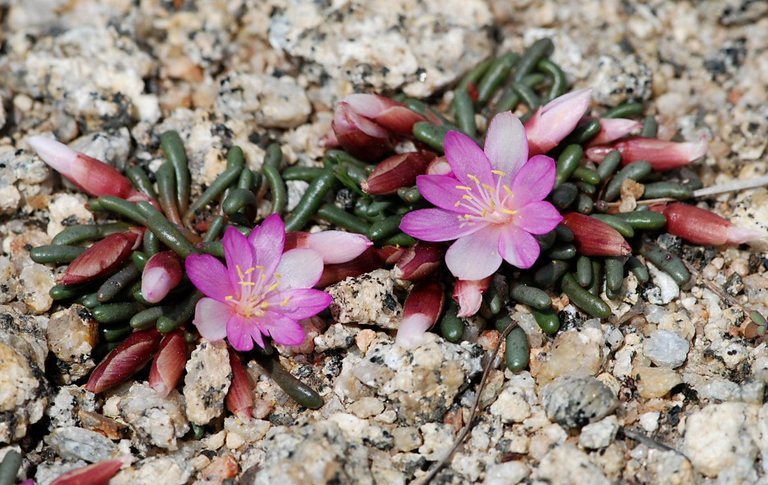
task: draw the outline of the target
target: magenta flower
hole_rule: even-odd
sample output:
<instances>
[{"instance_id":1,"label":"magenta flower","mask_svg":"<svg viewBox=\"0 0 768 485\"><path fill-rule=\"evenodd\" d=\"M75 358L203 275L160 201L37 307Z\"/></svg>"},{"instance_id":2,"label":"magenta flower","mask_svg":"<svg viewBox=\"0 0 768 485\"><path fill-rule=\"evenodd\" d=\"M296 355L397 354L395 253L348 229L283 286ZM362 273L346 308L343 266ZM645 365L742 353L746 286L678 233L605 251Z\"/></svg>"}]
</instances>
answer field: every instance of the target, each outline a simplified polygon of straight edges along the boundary
<instances>
[{"instance_id":1,"label":"magenta flower","mask_svg":"<svg viewBox=\"0 0 768 485\"><path fill-rule=\"evenodd\" d=\"M269 336L278 344L297 345L303 342L305 335L299 321L317 314L330 304L332 298L327 293L312 288L321 276L323 268L322 255L311 249L293 249L284 253L285 229L283 221L276 214L266 218L261 225L256 227L247 238L234 228L228 228L222 240L227 266L211 255L189 255L186 260L186 271L193 284L206 295L197 304L193 323L204 338L215 341L226 337L234 349L241 351L252 350L254 340L258 346L264 348L263 334Z\"/></svg>"},{"instance_id":2,"label":"magenta flower","mask_svg":"<svg viewBox=\"0 0 768 485\"><path fill-rule=\"evenodd\" d=\"M453 130L446 135L444 143L446 156L451 168L450 175L422 175L417 178L417 185L422 196L437 207L411 212L404 217L400 227L406 233L418 239L434 242L456 240L446 252L446 265L457 278L464 280L480 280L492 274L500 267L502 259L519 268L530 268L539 256L540 248L533 234L545 234L555 228L563 217L549 202L542 201L551 192L555 179L555 163L549 156L537 155L528 160L528 145L523 125L510 111L495 116L489 127L484 151L470 138Z\"/></svg>"}]
</instances>

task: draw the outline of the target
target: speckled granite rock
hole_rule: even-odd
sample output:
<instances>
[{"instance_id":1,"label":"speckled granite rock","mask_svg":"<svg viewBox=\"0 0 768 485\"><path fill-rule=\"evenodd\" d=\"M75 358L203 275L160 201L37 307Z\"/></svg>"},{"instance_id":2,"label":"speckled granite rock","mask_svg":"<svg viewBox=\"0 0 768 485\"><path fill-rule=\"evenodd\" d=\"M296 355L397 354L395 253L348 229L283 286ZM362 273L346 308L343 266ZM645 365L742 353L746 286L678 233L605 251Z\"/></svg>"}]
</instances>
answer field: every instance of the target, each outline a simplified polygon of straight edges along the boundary
<instances>
[{"instance_id":1,"label":"speckled granite rock","mask_svg":"<svg viewBox=\"0 0 768 485\"><path fill-rule=\"evenodd\" d=\"M402 311L402 307L395 293L395 278L389 270L379 269L355 278L348 278L325 289L333 298L330 308L335 320L340 323L352 323L377 326L387 329L398 328Z\"/></svg>"},{"instance_id":2,"label":"speckled granite rock","mask_svg":"<svg viewBox=\"0 0 768 485\"><path fill-rule=\"evenodd\" d=\"M88 374L95 366L91 353L98 339L98 327L85 307L78 305L73 305L68 308L52 314L47 329L47 337L50 350L56 357L56 364L63 382L68 384Z\"/></svg>"},{"instance_id":3,"label":"speckled granite rock","mask_svg":"<svg viewBox=\"0 0 768 485\"><path fill-rule=\"evenodd\" d=\"M186 365L187 374L184 379L184 385L183 392L186 403L186 413L190 422L200 425L204 425L222 414L224 407L224 401L231 382L231 371L226 343L224 341L210 342L203 340L192 353Z\"/></svg>"},{"instance_id":4,"label":"speckled granite rock","mask_svg":"<svg viewBox=\"0 0 768 485\"><path fill-rule=\"evenodd\" d=\"M486 3L476 0L443 2L431 0L413 4L400 0L394 1L375 0L371 1L356 1L339 4L314 4L290 1L283 10L272 16L269 29L269 40L272 45L306 61L305 73L316 80L324 78L349 82L356 91L402 88L408 95L424 97L457 78L457 74L467 69L490 52L489 25L492 17ZM402 11L409 11L408 15L401 15Z\"/></svg>"}]
</instances>

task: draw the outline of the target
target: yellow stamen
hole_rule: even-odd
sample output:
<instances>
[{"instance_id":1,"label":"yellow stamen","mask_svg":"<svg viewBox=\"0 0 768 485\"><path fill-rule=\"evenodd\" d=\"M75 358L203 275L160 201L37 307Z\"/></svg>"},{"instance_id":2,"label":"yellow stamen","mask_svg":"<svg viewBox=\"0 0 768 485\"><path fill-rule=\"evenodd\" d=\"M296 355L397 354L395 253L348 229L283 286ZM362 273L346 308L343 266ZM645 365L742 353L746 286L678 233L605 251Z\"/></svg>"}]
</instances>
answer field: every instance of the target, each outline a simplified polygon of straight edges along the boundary
<instances>
[{"instance_id":1,"label":"yellow stamen","mask_svg":"<svg viewBox=\"0 0 768 485\"><path fill-rule=\"evenodd\" d=\"M471 201L472 199L473 201L473 197L470 195L466 195L462 196L462 199Z\"/></svg>"},{"instance_id":2,"label":"yellow stamen","mask_svg":"<svg viewBox=\"0 0 768 485\"><path fill-rule=\"evenodd\" d=\"M454 206L457 207L459 207L461 205L461 201L456 201L458 202L455 202Z\"/></svg>"},{"instance_id":3,"label":"yellow stamen","mask_svg":"<svg viewBox=\"0 0 768 485\"><path fill-rule=\"evenodd\" d=\"M256 268L254 267L252 267L248 269L245 273L245 275L248 275L254 272Z\"/></svg>"},{"instance_id":4,"label":"yellow stamen","mask_svg":"<svg viewBox=\"0 0 768 485\"><path fill-rule=\"evenodd\" d=\"M471 191L472 189L472 188L467 186L461 185L456 185L455 188L460 190Z\"/></svg>"},{"instance_id":5,"label":"yellow stamen","mask_svg":"<svg viewBox=\"0 0 768 485\"><path fill-rule=\"evenodd\" d=\"M241 281L238 283L242 286L255 286L255 283L250 281Z\"/></svg>"},{"instance_id":6,"label":"yellow stamen","mask_svg":"<svg viewBox=\"0 0 768 485\"><path fill-rule=\"evenodd\" d=\"M515 215L517 212L516 210L512 210L504 208L502 209L501 209L503 213L511 215Z\"/></svg>"},{"instance_id":7,"label":"yellow stamen","mask_svg":"<svg viewBox=\"0 0 768 485\"><path fill-rule=\"evenodd\" d=\"M240 266L238 265L236 265L236 269L238 276L240 280L243 280L245 276Z\"/></svg>"},{"instance_id":8,"label":"yellow stamen","mask_svg":"<svg viewBox=\"0 0 768 485\"><path fill-rule=\"evenodd\" d=\"M225 297L225 301L230 301L234 300L234 299L233 295L228 295Z\"/></svg>"},{"instance_id":9,"label":"yellow stamen","mask_svg":"<svg viewBox=\"0 0 768 485\"><path fill-rule=\"evenodd\" d=\"M503 186L503 187L505 191L506 191L509 196L513 196L513 193L510 187L506 185Z\"/></svg>"},{"instance_id":10,"label":"yellow stamen","mask_svg":"<svg viewBox=\"0 0 768 485\"><path fill-rule=\"evenodd\" d=\"M495 188L487 184L483 183L482 185L483 187L491 192L495 192Z\"/></svg>"},{"instance_id":11,"label":"yellow stamen","mask_svg":"<svg viewBox=\"0 0 768 485\"><path fill-rule=\"evenodd\" d=\"M279 286L279 282L274 282L267 290L267 292L270 292L277 288Z\"/></svg>"},{"instance_id":12,"label":"yellow stamen","mask_svg":"<svg viewBox=\"0 0 768 485\"><path fill-rule=\"evenodd\" d=\"M506 172L499 170L491 170L491 174L492 173L496 175L502 176L506 176L507 174Z\"/></svg>"},{"instance_id":13,"label":"yellow stamen","mask_svg":"<svg viewBox=\"0 0 768 485\"><path fill-rule=\"evenodd\" d=\"M474 175L470 174L467 174L467 177L471 180L477 184L480 184L480 182L478 178Z\"/></svg>"},{"instance_id":14,"label":"yellow stamen","mask_svg":"<svg viewBox=\"0 0 768 485\"><path fill-rule=\"evenodd\" d=\"M290 297L286 297L280 304L281 307L286 307L290 300Z\"/></svg>"}]
</instances>

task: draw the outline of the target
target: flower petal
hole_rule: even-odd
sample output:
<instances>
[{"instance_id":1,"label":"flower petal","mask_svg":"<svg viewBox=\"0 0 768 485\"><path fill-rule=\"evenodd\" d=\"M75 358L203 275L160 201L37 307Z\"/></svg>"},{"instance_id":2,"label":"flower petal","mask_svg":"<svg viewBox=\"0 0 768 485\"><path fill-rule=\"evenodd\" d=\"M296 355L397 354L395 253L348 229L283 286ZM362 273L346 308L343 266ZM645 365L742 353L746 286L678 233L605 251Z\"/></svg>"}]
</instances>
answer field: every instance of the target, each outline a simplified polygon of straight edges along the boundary
<instances>
[{"instance_id":1,"label":"flower petal","mask_svg":"<svg viewBox=\"0 0 768 485\"><path fill-rule=\"evenodd\" d=\"M216 300L212 298L202 298L196 305L193 323L198 330L201 336L210 341L215 341L223 339L227 336L227 329L228 321L234 313L233 308L229 305Z\"/></svg>"},{"instance_id":2,"label":"flower petal","mask_svg":"<svg viewBox=\"0 0 768 485\"><path fill-rule=\"evenodd\" d=\"M233 227L228 227L222 240L230 285L239 291L240 276L255 265L253 253L253 250L246 237Z\"/></svg>"},{"instance_id":3,"label":"flower petal","mask_svg":"<svg viewBox=\"0 0 768 485\"><path fill-rule=\"evenodd\" d=\"M277 343L283 345L299 345L303 343L306 338L305 332L302 326L294 319L280 315L274 315L269 311L270 318L259 319L259 326L261 331L268 334Z\"/></svg>"},{"instance_id":4,"label":"flower petal","mask_svg":"<svg viewBox=\"0 0 768 485\"><path fill-rule=\"evenodd\" d=\"M280 280L281 288L287 289L294 288L311 288L319 280L323 270L323 261L321 255L316 251L312 249L304 249L299 248L290 250L283 254L282 258L276 269L276 274L280 274Z\"/></svg>"},{"instance_id":5,"label":"flower petal","mask_svg":"<svg viewBox=\"0 0 768 485\"><path fill-rule=\"evenodd\" d=\"M527 161L514 178L511 189L514 195L513 204L516 208L520 208L534 201L540 201L547 197L552 190L555 181L556 173L555 163L553 159L544 155L536 155Z\"/></svg>"},{"instance_id":6,"label":"flower petal","mask_svg":"<svg viewBox=\"0 0 768 485\"><path fill-rule=\"evenodd\" d=\"M487 227L482 230L470 235L459 238L448 250L446 254L446 264L453 275L460 279L467 280L479 280L491 275L498 269L503 259L499 253L499 230L495 227Z\"/></svg>"},{"instance_id":7,"label":"flower petal","mask_svg":"<svg viewBox=\"0 0 768 485\"><path fill-rule=\"evenodd\" d=\"M207 296L223 302L226 297L234 293L231 286L227 269L218 259L210 255L204 254L192 254L187 257L185 261L186 272L189 278L196 287Z\"/></svg>"},{"instance_id":8,"label":"flower petal","mask_svg":"<svg viewBox=\"0 0 768 485\"><path fill-rule=\"evenodd\" d=\"M329 230L307 235L307 247L320 253L324 264L337 264L347 262L357 257L373 244L368 238L363 235L342 231Z\"/></svg>"},{"instance_id":9,"label":"flower petal","mask_svg":"<svg viewBox=\"0 0 768 485\"><path fill-rule=\"evenodd\" d=\"M517 117L510 110L496 115L491 121L487 132L484 150L494 169L502 171L513 177L528 159L528 144L523 125Z\"/></svg>"},{"instance_id":10,"label":"flower petal","mask_svg":"<svg viewBox=\"0 0 768 485\"><path fill-rule=\"evenodd\" d=\"M281 255L283 251L285 240L285 227L281 218L277 215L273 214L264 219L261 225L253 229L248 238L253 248L254 256L254 263L264 267L264 273L271 275L279 263Z\"/></svg>"},{"instance_id":11,"label":"flower petal","mask_svg":"<svg viewBox=\"0 0 768 485\"><path fill-rule=\"evenodd\" d=\"M510 264L519 268L524 269L531 267L538 258L540 251L540 246L534 237L527 232L512 225L508 225L501 233L498 244L498 251L504 259Z\"/></svg>"},{"instance_id":12,"label":"flower petal","mask_svg":"<svg viewBox=\"0 0 768 485\"><path fill-rule=\"evenodd\" d=\"M454 213L447 212L441 209L423 209L408 213L403 218L399 228L411 236L424 241L436 242L453 240L477 232L488 224L483 222L467 222Z\"/></svg>"},{"instance_id":13,"label":"flower petal","mask_svg":"<svg viewBox=\"0 0 768 485\"><path fill-rule=\"evenodd\" d=\"M444 151L453 173L464 185L475 186L475 182L472 177L477 177L481 183L489 184L493 184L490 162L485 154L475 141L462 133L454 131L449 131L446 135L444 141Z\"/></svg>"},{"instance_id":14,"label":"flower petal","mask_svg":"<svg viewBox=\"0 0 768 485\"><path fill-rule=\"evenodd\" d=\"M226 335L229 342L233 348L239 351L249 351L253 349L253 341L256 340L260 347L264 348L263 340L259 331L253 319L246 318L234 312L226 323Z\"/></svg>"},{"instance_id":15,"label":"flower petal","mask_svg":"<svg viewBox=\"0 0 768 485\"><path fill-rule=\"evenodd\" d=\"M462 185L456 177L445 175L421 175L417 177L416 182L419 192L427 201L440 208L451 212L462 213L466 212L463 208L456 205L457 202L462 201L462 197L468 193L468 190L457 188Z\"/></svg>"},{"instance_id":16,"label":"flower petal","mask_svg":"<svg viewBox=\"0 0 768 485\"><path fill-rule=\"evenodd\" d=\"M269 309L266 314L274 314L283 315L292 319L299 320L313 316L328 307L332 301L332 297L327 293L323 291L309 288L294 288L269 294L266 301L269 305Z\"/></svg>"},{"instance_id":17,"label":"flower petal","mask_svg":"<svg viewBox=\"0 0 768 485\"><path fill-rule=\"evenodd\" d=\"M550 232L562 221L563 217L559 212L551 203L544 201L532 202L517 210L514 220L514 225L523 230L532 234L544 234Z\"/></svg>"}]
</instances>

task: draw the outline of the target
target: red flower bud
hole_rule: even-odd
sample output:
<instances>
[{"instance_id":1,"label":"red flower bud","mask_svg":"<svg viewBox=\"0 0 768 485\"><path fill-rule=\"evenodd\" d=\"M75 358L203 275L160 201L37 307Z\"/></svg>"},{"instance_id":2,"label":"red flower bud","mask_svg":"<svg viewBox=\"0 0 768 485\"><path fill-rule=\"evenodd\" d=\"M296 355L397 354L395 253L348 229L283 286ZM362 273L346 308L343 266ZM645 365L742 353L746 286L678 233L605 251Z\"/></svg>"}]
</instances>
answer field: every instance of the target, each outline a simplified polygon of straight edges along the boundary
<instances>
[{"instance_id":1,"label":"red flower bud","mask_svg":"<svg viewBox=\"0 0 768 485\"><path fill-rule=\"evenodd\" d=\"M173 251L163 251L153 255L147 262L142 273L141 292L144 299L151 303L156 303L160 301L174 288L179 284L183 276L183 271L180 259Z\"/></svg>"},{"instance_id":2,"label":"red flower bud","mask_svg":"<svg viewBox=\"0 0 768 485\"><path fill-rule=\"evenodd\" d=\"M624 165L641 160L647 160L652 166L654 170L665 171L681 167L701 158L706 154L707 142L703 137L699 142L692 142L680 143L650 138L642 138L638 137L616 143L611 146L595 146L587 149L586 154L590 160L599 163L614 149L620 151L622 155L622 164Z\"/></svg>"},{"instance_id":3,"label":"red flower bud","mask_svg":"<svg viewBox=\"0 0 768 485\"><path fill-rule=\"evenodd\" d=\"M682 203L672 203L665 208L663 213L667 219L667 232L694 244L719 246L727 244L736 245L746 242L767 238L768 234L760 230L735 226L726 219L705 209Z\"/></svg>"},{"instance_id":4,"label":"red flower bud","mask_svg":"<svg viewBox=\"0 0 768 485\"><path fill-rule=\"evenodd\" d=\"M390 133L379 125L356 113L348 103L341 102L336 105L332 127L338 142L344 149L354 156L369 161L376 161L385 153L391 149Z\"/></svg>"},{"instance_id":5,"label":"red flower bud","mask_svg":"<svg viewBox=\"0 0 768 485\"><path fill-rule=\"evenodd\" d=\"M414 124L420 121L425 121L424 117L408 108L401 103L385 97L373 94L353 94L344 98L343 102L348 103L356 113L373 121L391 132L404 135L410 135Z\"/></svg>"},{"instance_id":6,"label":"red flower bud","mask_svg":"<svg viewBox=\"0 0 768 485\"><path fill-rule=\"evenodd\" d=\"M589 146L606 144L623 138L633 132L642 129L642 123L636 120L617 118L599 118L601 128L599 133L589 142Z\"/></svg>"},{"instance_id":7,"label":"red flower bud","mask_svg":"<svg viewBox=\"0 0 768 485\"><path fill-rule=\"evenodd\" d=\"M184 337L184 333L181 329L177 329L163 337L159 345L159 348L153 360L148 379L149 386L162 396L165 397L176 387L184 371L188 356L188 350L186 341Z\"/></svg>"},{"instance_id":8,"label":"red flower bud","mask_svg":"<svg viewBox=\"0 0 768 485\"><path fill-rule=\"evenodd\" d=\"M399 279L414 281L422 279L430 275L442 264L446 249L441 245L420 242L406 249L395 265L394 274Z\"/></svg>"},{"instance_id":9,"label":"red flower bud","mask_svg":"<svg viewBox=\"0 0 768 485\"><path fill-rule=\"evenodd\" d=\"M413 348L422 343L424 335L428 329L435 325L439 319L442 312L445 298L444 290L441 284L436 281L421 281L415 284L405 301L403 309L403 318L397 331L396 342L406 348Z\"/></svg>"},{"instance_id":10,"label":"red flower bud","mask_svg":"<svg viewBox=\"0 0 768 485\"><path fill-rule=\"evenodd\" d=\"M69 285L82 283L100 278L116 271L129 256L133 246L138 239L138 235L134 232L124 232L110 235L92 245L71 262L61 280L62 284Z\"/></svg>"},{"instance_id":11,"label":"red flower bud","mask_svg":"<svg viewBox=\"0 0 768 485\"><path fill-rule=\"evenodd\" d=\"M405 247L390 245L386 245L380 248L373 248L378 257L382 262L383 264L388 265L395 264L406 251Z\"/></svg>"},{"instance_id":12,"label":"red flower bud","mask_svg":"<svg viewBox=\"0 0 768 485\"><path fill-rule=\"evenodd\" d=\"M430 152L410 152L391 156L377 164L367 180L362 182L361 187L366 193L373 195L386 195L396 193L398 189L414 185L417 176L425 173L429 162L436 156Z\"/></svg>"},{"instance_id":13,"label":"red flower bud","mask_svg":"<svg viewBox=\"0 0 768 485\"><path fill-rule=\"evenodd\" d=\"M92 196L115 196L125 199L138 194L129 180L113 167L92 157L75 151L54 139L38 135L30 137L27 142L47 164L80 189Z\"/></svg>"},{"instance_id":14,"label":"red flower bud","mask_svg":"<svg viewBox=\"0 0 768 485\"><path fill-rule=\"evenodd\" d=\"M453 298L459 305L459 311L456 316L464 318L473 316L478 312L482 303L482 296L490 286L493 276L489 276L481 280L456 280L453 293Z\"/></svg>"},{"instance_id":15,"label":"red flower bud","mask_svg":"<svg viewBox=\"0 0 768 485\"><path fill-rule=\"evenodd\" d=\"M229 348L229 358L232 371L232 380L225 401L226 406L228 410L242 419L251 419L254 405L254 399L250 379L248 374L240 359L233 349Z\"/></svg>"},{"instance_id":16,"label":"red flower bud","mask_svg":"<svg viewBox=\"0 0 768 485\"><path fill-rule=\"evenodd\" d=\"M116 475L123 465L128 465L131 461L131 457L127 456L121 458L103 461L81 468L76 469L63 474L50 483L53 485L81 485L85 484L92 485L107 485L111 479Z\"/></svg>"},{"instance_id":17,"label":"red flower bud","mask_svg":"<svg viewBox=\"0 0 768 485\"><path fill-rule=\"evenodd\" d=\"M626 256L631 254L631 248L625 239L617 231L607 224L595 218L582 214L573 212L565 214L562 223L572 231L574 235L574 242L581 254L587 256Z\"/></svg>"},{"instance_id":18,"label":"red flower bud","mask_svg":"<svg viewBox=\"0 0 768 485\"><path fill-rule=\"evenodd\" d=\"M137 331L128 336L124 341L109 353L106 357L94 370L84 388L94 393L99 393L123 382L143 368L149 362L156 350L160 339L160 334L156 329L152 328L147 330Z\"/></svg>"}]
</instances>

